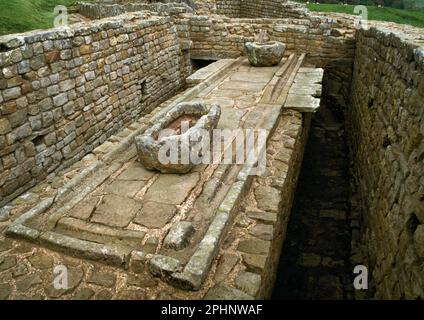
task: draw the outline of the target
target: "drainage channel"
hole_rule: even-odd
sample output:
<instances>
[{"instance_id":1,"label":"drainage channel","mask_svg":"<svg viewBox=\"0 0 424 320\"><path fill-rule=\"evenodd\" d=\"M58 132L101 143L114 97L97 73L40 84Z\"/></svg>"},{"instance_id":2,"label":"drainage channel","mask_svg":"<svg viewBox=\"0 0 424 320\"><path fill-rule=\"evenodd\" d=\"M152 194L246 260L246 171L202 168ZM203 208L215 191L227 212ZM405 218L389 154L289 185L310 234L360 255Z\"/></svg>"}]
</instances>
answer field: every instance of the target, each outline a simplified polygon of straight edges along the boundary
<instances>
[{"instance_id":1,"label":"drainage channel","mask_svg":"<svg viewBox=\"0 0 424 320\"><path fill-rule=\"evenodd\" d=\"M323 101L321 107L313 119L308 143L305 152L297 189L285 241L282 249L275 286L273 292L272 299L353 299L352 281L353 277L352 268L349 262L351 239L351 234L349 220L349 202L348 149L346 142L343 117L337 112L330 101Z\"/></svg>"}]
</instances>

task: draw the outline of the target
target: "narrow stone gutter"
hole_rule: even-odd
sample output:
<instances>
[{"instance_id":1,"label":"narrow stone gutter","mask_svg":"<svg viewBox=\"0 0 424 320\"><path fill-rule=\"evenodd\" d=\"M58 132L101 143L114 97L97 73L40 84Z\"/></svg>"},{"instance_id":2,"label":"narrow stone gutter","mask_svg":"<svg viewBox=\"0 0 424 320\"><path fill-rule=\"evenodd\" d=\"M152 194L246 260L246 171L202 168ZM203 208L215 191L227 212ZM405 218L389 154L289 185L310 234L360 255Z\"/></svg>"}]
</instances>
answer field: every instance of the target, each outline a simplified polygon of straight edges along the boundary
<instances>
[{"instance_id":1,"label":"narrow stone gutter","mask_svg":"<svg viewBox=\"0 0 424 320\"><path fill-rule=\"evenodd\" d=\"M350 255L351 235L349 215L349 184L348 167L349 163L344 126L344 121L334 109L334 103L325 100L313 118L309 140L305 152L294 204L288 226L287 236L281 254L277 276L272 298L277 299L353 299L352 285L353 275L349 259Z\"/></svg>"}]
</instances>

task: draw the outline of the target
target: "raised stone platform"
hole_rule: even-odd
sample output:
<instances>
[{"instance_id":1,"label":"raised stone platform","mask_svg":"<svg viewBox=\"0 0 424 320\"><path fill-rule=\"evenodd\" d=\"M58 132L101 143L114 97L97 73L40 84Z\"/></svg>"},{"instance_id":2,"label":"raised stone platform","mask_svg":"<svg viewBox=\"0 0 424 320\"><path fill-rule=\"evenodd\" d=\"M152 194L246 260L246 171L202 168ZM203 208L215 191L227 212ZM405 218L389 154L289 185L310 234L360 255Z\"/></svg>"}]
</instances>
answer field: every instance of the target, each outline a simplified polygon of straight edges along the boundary
<instances>
[{"instance_id":1,"label":"raised stone platform","mask_svg":"<svg viewBox=\"0 0 424 320\"><path fill-rule=\"evenodd\" d=\"M224 66L217 71L204 73L202 82L172 99L112 137L57 179L43 183L15 200L8 208L14 217L5 234L77 257L97 261L135 273L148 269L151 274L178 288L196 290L202 295L214 285L206 298L255 298L269 295L273 275L261 272L268 266L275 265L277 248L281 245L284 226L287 220L297 177L297 169L307 131L309 117L285 108L313 111L319 105L320 79L323 71L301 67L305 55L291 55L274 67L255 68L250 66L246 58L225 61ZM179 101L201 100L208 104L216 102L221 105L222 113L218 129L267 129L267 167L263 176L248 176L249 164L218 164L200 165L186 175L163 174L146 170L137 160L133 139ZM225 276L235 270L242 271L235 279ZM295 100L301 96L299 103L288 106L286 102ZM314 83L312 93L306 89L309 82ZM229 141L222 150L233 147L233 141ZM284 202L284 210L279 209Z\"/></svg>"}]
</instances>

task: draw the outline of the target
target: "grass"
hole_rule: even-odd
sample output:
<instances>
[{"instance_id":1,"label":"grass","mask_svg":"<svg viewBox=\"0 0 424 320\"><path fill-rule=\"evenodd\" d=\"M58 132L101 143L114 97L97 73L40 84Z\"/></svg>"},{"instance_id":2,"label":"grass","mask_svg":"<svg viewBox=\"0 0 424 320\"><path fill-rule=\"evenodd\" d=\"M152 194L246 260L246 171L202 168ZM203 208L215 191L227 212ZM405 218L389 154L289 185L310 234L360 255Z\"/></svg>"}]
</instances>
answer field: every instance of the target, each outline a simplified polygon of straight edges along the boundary
<instances>
[{"instance_id":1,"label":"grass","mask_svg":"<svg viewBox=\"0 0 424 320\"><path fill-rule=\"evenodd\" d=\"M403 24L408 24L416 27L420 27L424 28L424 10L410 10L391 8L381 8L373 6L367 6L368 12L368 19L371 20L388 21ZM327 4L307 4L308 9L312 11L325 12L334 12L345 13L354 15L353 11L355 6L351 5Z\"/></svg>"},{"instance_id":2,"label":"grass","mask_svg":"<svg viewBox=\"0 0 424 320\"><path fill-rule=\"evenodd\" d=\"M53 27L54 15L54 7L58 5L64 5L68 7L72 6L77 0L0 0L0 35L14 33L18 33L36 29L44 29ZM424 10L406 10L391 8L380 8L372 6L368 6L368 19L373 20L390 21L403 24L409 24L418 27L424 27ZM307 4L308 8L312 11L329 12L337 12L353 14L354 6L350 5L345 6L336 4Z\"/></svg>"},{"instance_id":3,"label":"grass","mask_svg":"<svg viewBox=\"0 0 424 320\"><path fill-rule=\"evenodd\" d=\"M58 5L63 5L68 7L74 4L77 0L0 0L0 35L23 32L35 29L44 29L53 27L53 23L55 16L54 11L54 7Z\"/></svg>"}]
</instances>

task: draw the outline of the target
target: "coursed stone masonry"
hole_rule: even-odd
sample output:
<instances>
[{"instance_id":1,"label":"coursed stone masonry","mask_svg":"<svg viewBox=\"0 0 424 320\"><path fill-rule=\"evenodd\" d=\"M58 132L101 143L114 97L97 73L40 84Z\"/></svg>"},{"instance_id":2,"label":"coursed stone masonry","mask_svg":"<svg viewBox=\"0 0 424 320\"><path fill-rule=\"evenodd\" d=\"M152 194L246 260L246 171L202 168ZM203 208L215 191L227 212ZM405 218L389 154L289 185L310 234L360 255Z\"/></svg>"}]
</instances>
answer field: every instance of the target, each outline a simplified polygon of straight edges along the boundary
<instances>
[{"instance_id":1,"label":"coursed stone masonry","mask_svg":"<svg viewBox=\"0 0 424 320\"><path fill-rule=\"evenodd\" d=\"M0 159L0 206L38 182L73 163L102 143L112 134L136 117L150 110L182 88L191 69L187 52L182 50L177 30L169 18L155 16L148 13L134 13L85 25L79 24L63 29L55 29L1 37L0 68Z\"/></svg>"},{"instance_id":2,"label":"coursed stone masonry","mask_svg":"<svg viewBox=\"0 0 424 320\"><path fill-rule=\"evenodd\" d=\"M361 231L357 235L366 249L364 255L368 257L368 263L372 276L370 282L375 298L397 299L401 298L414 299L424 296L423 236L424 232L424 110L423 106L424 94L424 49L421 42L412 33L406 34L389 29L373 27L367 31L361 30L357 35L357 45L351 95L352 99L352 107L347 112L351 145L352 165L352 172L358 193L357 202L353 203L361 213Z\"/></svg>"}]
</instances>

